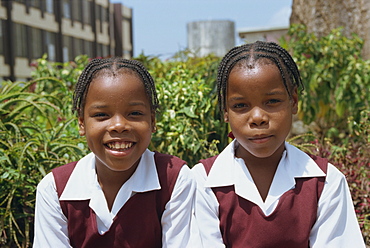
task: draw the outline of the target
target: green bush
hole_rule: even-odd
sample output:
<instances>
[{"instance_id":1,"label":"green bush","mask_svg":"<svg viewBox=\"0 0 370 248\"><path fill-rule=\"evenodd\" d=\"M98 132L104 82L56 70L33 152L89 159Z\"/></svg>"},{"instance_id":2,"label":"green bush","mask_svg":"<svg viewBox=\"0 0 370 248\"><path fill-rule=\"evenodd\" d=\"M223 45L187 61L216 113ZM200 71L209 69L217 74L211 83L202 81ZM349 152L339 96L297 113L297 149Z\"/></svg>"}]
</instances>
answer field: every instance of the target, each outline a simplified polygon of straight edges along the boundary
<instances>
[{"instance_id":1,"label":"green bush","mask_svg":"<svg viewBox=\"0 0 370 248\"><path fill-rule=\"evenodd\" d=\"M151 148L158 151L172 154L178 156L187 161L191 168L198 160L214 155L227 144L227 125L219 120L221 120L217 105L217 97L215 81L216 77L219 58L213 56L209 56L202 58L192 57L188 52L183 52L178 54L177 60L163 62L157 58L152 58L142 55L137 58L147 66L156 82L158 96L161 106L161 110L157 117L157 124L158 130L153 136Z\"/></svg>"},{"instance_id":2,"label":"green bush","mask_svg":"<svg viewBox=\"0 0 370 248\"><path fill-rule=\"evenodd\" d=\"M86 150L76 131L75 117L64 113L68 92L64 83L54 78L42 78L28 83L18 82L3 82L0 89L0 164L1 168L0 177L0 228L1 232L0 246L5 247L30 247L33 234L33 218L36 186L43 176L53 168L79 158ZM48 88L56 89L49 93Z\"/></svg>"},{"instance_id":3,"label":"green bush","mask_svg":"<svg viewBox=\"0 0 370 248\"><path fill-rule=\"evenodd\" d=\"M355 33L350 39L344 36L341 28L332 30L330 34L320 38L311 33L307 33L305 27L300 25L292 25L289 30L289 38L281 43L285 48L290 51L296 62L300 70L305 89L302 93L299 104L299 118L303 120L306 124L313 124L317 127L316 132L321 138L330 137L344 143L348 141L348 136L350 126L360 121L361 117L361 111L369 109L370 99L370 61L362 59L361 54L363 42ZM350 117L353 123L347 122Z\"/></svg>"}]
</instances>

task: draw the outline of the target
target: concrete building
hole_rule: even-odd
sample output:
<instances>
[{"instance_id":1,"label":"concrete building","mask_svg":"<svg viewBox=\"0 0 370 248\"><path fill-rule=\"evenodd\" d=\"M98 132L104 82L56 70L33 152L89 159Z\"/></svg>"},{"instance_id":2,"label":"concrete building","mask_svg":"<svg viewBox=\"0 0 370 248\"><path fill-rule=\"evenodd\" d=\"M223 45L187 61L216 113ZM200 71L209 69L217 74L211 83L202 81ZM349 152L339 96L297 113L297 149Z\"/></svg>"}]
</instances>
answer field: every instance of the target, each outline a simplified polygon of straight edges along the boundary
<instances>
[{"instance_id":1,"label":"concrete building","mask_svg":"<svg viewBox=\"0 0 370 248\"><path fill-rule=\"evenodd\" d=\"M31 70L30 63L46 53L49 61L64 62L72 60L78 55L85 54L90 57L121 56L130 59L133 55L132 10L120 4L114 4L107 0L0 0L0 79L21 80L27 80L30 76Z\"/></svg>"},{"instance_id":2,"label":"concrete building","mask_svg":"<svg viewBox=\"0 0 370 248\"><path fill-rule=\"evenodd\" d=\"M288 30L288 26L284 27L263 28L250 28L240 29L236 32L238 32L238 36L246 43L252 43L259 40L261 41L278 42L280 38L286 35L287 35Z\"/></svg>"},{"instance_id":3,"label":"concrete building","mask_svg":"<svg viewBox=\"0 0 370 248\"><path fill-rule=\"evenodd\" d=\"M202 57L212 53L219 57L223 57L229 50L235 46L235 27L234 22L226 20L212 20L210 21L202 21L192 22L187 24L188 49L198 56Z\"/></svg>"}]
</instances>

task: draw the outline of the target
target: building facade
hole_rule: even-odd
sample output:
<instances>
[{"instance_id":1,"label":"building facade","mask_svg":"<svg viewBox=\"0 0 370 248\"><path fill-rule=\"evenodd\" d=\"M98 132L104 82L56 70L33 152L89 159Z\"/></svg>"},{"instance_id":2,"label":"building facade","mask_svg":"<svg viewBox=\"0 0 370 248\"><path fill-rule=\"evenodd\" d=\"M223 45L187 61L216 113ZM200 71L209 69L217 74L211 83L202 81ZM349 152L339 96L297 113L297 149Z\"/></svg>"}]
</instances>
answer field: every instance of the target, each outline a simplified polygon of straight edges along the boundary
<instances>
[{"instance_id":1,"label":"building facade","mask_svg":"<svg viewBox=\"0 0 370 248\"><path fill-rule=\"evenodd\" d=\"M49 61L62 62L72 61L77 55L87 54L90 58L112 56L119 56L130 59L133 55L132 10L120 4L114 4L107 0L0 0L0 80L26 80L30 77L32 61L47 54Z\"/></svg>"},{"instance_id":2,"label":"building facade","mask_svg":"<svg viewBox=\"0 0 370 248\"><path fill-rule=\"evenodd\" d=\"M246 43L252 43L259 40L259 41L278 42L280 38L281 38L287 35L289 26L285 26L287 27L282 27L262 28L246 28L238 30L238 36Z\"/></svg>"}]
</instances>

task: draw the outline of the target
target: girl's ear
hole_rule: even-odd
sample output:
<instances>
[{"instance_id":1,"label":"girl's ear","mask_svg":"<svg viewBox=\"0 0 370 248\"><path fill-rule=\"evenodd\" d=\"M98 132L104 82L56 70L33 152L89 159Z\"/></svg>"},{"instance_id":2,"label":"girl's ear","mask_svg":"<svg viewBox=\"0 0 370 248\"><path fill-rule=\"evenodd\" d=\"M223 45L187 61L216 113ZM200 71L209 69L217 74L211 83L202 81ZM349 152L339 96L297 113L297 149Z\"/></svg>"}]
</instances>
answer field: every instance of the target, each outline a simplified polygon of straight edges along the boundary
<instances>
[{"instance_id":1,"label":"girl's ear","mask_svg":"<svg viewBox=\"0 0 370 248\"><path fill-rule=\"evenodd\" d=\"M224 120L227 124L229 121L228 112L226 111L224 111Z\"/></svg>"},{"instance_id":2,"label":"girl's ear","mask_svg":"<svg viewBox=\"0 0 370 248\"><path fill-rule=\"evenodd\" d=\"M84 121L83 117L78 117L79 128L79 132L80 136L84 136L86 132L85 133Z\"/></svg>"},{"instance_id":3,"label":"girl's ear","mask_svg":"<svg viewBox=\"0 0 370 248\"><path fill-rule=\"evenodd\" d=\"M297 114L298 110L298 91L297 87L295 87L292 93L291 100L292 108L292 112L293 114Z\"/></svg>"}]
</instances>

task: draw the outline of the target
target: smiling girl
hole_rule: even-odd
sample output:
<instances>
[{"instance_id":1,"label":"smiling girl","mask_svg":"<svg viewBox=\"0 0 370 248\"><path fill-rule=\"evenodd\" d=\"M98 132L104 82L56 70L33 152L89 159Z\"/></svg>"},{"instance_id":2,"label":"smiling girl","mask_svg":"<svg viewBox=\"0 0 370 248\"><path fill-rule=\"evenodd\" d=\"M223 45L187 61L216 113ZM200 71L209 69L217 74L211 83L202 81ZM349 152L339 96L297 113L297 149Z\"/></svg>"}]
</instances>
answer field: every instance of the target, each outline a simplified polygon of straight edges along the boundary
<instances>
[{"instance_id":1,"label":"smiling girl","mask_svg":"<svg viewBox=\"0 0 370 248\"><path fill-rule=\"evenodd\" d=\"M255 248L344 247L365 247L355 214L351 196L344 175L325 159L309 155L285 142L291 128L293 115L298 112L298 89L303 86L297 66L288 52L276 44L267 42L257 42L236 47L230 50L223 59L218 69L218 93L221 110L224 114L224 121L229 123L234 139L218 156L203 160L192 169L198 183L196 198L195 213L204 247L251 247Z\"/></svg>"},{"instance_id":2,"label":"smiling girl","mask_svg":"<svg viewBox=\"0 0 370 248\"><path fill-rule=\"evenodd\" d=\"M190 239L190 226L195 182L186 163L176 157L148 150L152 133L156 131L155 115L158 107L158 101L153 79L144 66L137 61L118 58L93 59L86 67L79 78L74 95L73 110L77 113L80 135L85 136L91 153L78 161L56 168L38 184L36 202L34 247L146 247L187 247Z\"/></svg>"}]
</instances>

